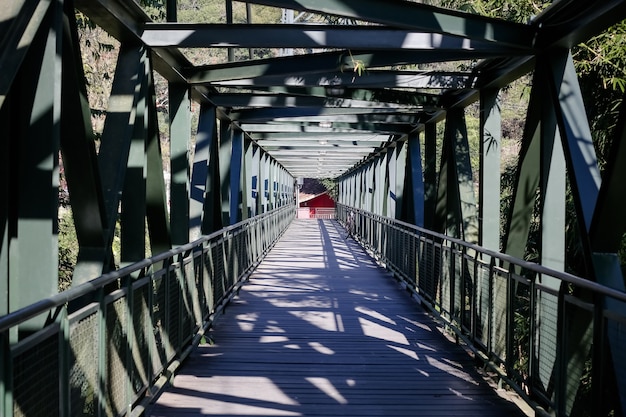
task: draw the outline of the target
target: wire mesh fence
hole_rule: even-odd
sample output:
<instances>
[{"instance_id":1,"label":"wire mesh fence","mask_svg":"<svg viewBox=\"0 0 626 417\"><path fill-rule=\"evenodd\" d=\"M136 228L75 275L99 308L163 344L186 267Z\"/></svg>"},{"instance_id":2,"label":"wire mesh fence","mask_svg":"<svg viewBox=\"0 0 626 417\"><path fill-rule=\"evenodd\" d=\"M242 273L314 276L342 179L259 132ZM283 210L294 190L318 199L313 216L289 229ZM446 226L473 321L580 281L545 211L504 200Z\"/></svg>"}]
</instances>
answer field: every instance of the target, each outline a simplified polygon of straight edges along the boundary
<instances>
[{"instance_id":1,"label":"wire mesh fence","mask_svg":"<svg viewBox=\"0 0 626 417\"><path fill-rule=\"evenodd\" d=\"M626 393L623 389L626 377L626 314L626 294L592 281L521 260L405 223L351 207L337 205L338 220L347 224L348 215L356 216L353 237L400 280L469 347L504 381L513 387L530 403L558 416L605 416L622 415L622 404L626 404ZM394 251L380 242L393 242Z\"/></svg>"},{"instance_id":2,"label":"wire mesh fence","mask_svg":"<svg viewBox=\"0 0 626 417\"><path fill-rule=\"evenodd\" d=\"M204 332L240 284L258 264L282 234L295 216L295 208L286 206L237 224L178 248L97 278L87 283L0 318L0 342L3 354L0 363L0 414L29 417L139 415L145 404L168 377L168 370L177 364L201 338ZM19 327L38 315L48 317L48 324L42 329L27 334Z\"/></svg>"}]
</instances>

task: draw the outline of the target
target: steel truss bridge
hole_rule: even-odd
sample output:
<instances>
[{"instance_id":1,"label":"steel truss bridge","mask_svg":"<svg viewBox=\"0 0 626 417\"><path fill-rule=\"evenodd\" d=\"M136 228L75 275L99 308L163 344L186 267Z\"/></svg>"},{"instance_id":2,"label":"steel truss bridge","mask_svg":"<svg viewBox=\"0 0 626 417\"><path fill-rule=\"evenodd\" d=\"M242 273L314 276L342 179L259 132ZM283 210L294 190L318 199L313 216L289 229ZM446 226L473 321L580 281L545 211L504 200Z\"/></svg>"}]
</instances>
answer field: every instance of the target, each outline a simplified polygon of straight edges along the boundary
<instances>
[{"instance_id":1,"label":"steel truss bridge","mask_svg":"<svg viewBox=\"0 0 626 417\"><path fill-rule=\"evenodd\" d=\"M625 229L626 113L618 112L609 162L601 174L570 49L626 18L626 1L559 0L525 25L401 0L257 0L250 3L368 23L336 25L232 23L232 4L226 0L227 24L177 23L177 0L166 0L166 22L154 22L137 3L127 0L8 0L0 9L0 190L4 197L0 207L0 416L137 415L201 338L217 315L295 217L296 177L334 177L338 182L338 218L345 223L353 214L356 237L489 365L539 409L558 416L583 415L580 406L597 416L626 411L626 292L619 254ZM76 10L117 39L120 46L102 135L94 137L77 27ZM500 173L502 135L499 92L526 74L532 74L532 86L511 204L501 217ZM59 242L58 237L60 158L79 247L71 290L58 293ZM279 48L307 53L215 63L192 63L185 53L195 48ZM167 80L170 146L164 149L159 138L155 74ZM579 277L565 272L565 224L575 224L581 244ZM476 102L480 110L480 147L470 147L465 109ZM537 263L524 262L530 226L536 219L540 226ZM425 64L463 61L469 69L450 72L407 70ZM113 249L117 229L121 240L120 264L116 268ZM568 196L573 200L575 222L567 222L565 207ZM471 154L480 159L478 176L472 172ZM170 163L166 177L162 163L167 152ZM199 106L198 120L192 124L193 106Z\"/></svg>"}]
</instances>

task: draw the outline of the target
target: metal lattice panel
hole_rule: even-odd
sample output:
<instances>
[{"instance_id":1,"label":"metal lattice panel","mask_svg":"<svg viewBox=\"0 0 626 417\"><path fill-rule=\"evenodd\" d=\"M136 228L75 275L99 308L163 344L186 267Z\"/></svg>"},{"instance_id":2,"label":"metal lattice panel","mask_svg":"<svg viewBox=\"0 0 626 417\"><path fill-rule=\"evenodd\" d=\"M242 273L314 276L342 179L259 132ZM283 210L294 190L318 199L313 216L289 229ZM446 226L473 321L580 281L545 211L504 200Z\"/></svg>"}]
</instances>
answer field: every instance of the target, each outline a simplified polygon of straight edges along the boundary
<instances>
[{"instance_id":1,"label":"metal lattice panel","mask_svg":"<svg viewBox=\"0 0 626 417\"><path fill-rule=\"evenodd\" d=\"M13 375L14 417L33 417L56 416L60 415L60 407L59 403L60 395L57 372L59 368L59 336L57 328L57 332L46 332L40 337L35 336L37 341L14 355L13 363L14 363Z\"/></svg>"},{"instance_id":2,"label":"metal lattice panel","mask_svg":"<svg viewBox=\"0 0 626 417\"><path fill-rule=\"evenodd\" d=\"M99 340L99 317L94 306L85 317L80 317L70 326L70 347L74 360L73 365L70 369L70 410L72 416L95 415L98 408L98 381L100 357Z\"/></svg>"}]
</instances>

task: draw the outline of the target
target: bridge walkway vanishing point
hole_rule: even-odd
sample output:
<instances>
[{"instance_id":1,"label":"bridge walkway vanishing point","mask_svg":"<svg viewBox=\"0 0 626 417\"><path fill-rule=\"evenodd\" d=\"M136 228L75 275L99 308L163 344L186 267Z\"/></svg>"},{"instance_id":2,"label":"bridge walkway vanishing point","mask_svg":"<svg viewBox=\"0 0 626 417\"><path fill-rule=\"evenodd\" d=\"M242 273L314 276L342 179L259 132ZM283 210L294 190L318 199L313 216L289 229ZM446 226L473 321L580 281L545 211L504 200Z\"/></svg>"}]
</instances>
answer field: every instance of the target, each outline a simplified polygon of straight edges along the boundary
<instances>
[{"instance_id":1,"label":"bridge walkway vanishing point","mask_svg":"<svg viewBox=\"0 0 626 417\"><path fill-rule=\"evenodd\" d=\"M172 384L145 413L153 417L180 416L375 416L524 416L517 405L501 397L476 371L473 359L459 346L446 339L430 316L380 267L345 232L338 222L331 220L296 220L216 322L211 334L212 344L201 344L190 356L175 377Z\"/></svg>"}]
</instances>

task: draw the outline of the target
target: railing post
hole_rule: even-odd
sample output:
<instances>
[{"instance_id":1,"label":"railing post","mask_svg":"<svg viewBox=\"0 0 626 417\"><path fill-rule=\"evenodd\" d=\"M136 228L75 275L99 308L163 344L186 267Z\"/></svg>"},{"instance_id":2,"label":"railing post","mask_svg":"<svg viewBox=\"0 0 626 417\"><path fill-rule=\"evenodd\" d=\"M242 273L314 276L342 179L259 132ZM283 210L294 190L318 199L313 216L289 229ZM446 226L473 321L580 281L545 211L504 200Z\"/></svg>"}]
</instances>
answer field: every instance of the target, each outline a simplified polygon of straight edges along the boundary
<instances>
[{"instance_id":1,"label":"railing post","mask_svg":"<svg viewBox=\"0 0 626 417\"><path fill-rule=\"evenodd\" d=\"M604 308L604 298L595 294L593 302L594 307L593 312L593 338L592 375L591 379L592 393L592 403L591 410L595 410L596 414L602 416L607 414L605 407L604 397L605 387L605 358L611 355L605 355L606 347L605 341L606 339L606 331L603 312Z\"/></svg>"},{"instance_id":2,"label":"railing post","mask_svg":"<svg viewBox=\"0 0 626 417\"><path fill-rule=\"evenodd\" d=\"M0 357L0 411L3 415L8 416L13 415L13 399L12 394L13 390L12 383L12 356L10 346L10 330L0 332L0 347L3 353Z\"/></svg>"}]
</instances>

